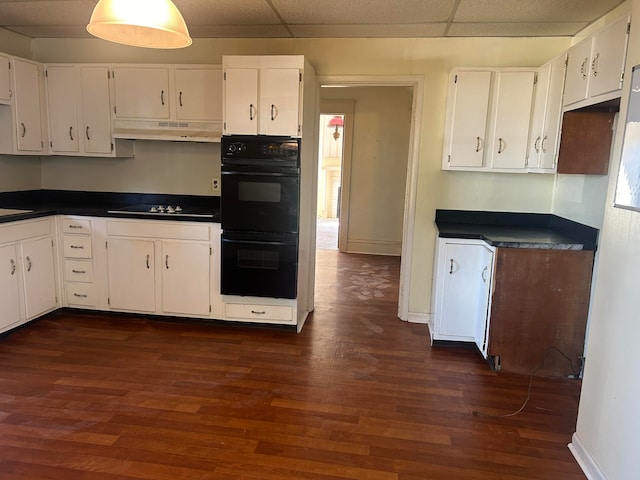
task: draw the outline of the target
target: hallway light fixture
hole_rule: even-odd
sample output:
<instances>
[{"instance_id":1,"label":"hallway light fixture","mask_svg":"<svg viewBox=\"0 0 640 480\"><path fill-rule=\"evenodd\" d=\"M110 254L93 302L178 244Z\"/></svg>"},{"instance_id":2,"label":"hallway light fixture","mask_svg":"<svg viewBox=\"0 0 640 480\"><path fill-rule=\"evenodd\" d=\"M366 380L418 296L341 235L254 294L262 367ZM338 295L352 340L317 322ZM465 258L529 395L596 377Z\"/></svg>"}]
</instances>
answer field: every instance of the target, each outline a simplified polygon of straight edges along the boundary
<instances>
[{"instance_id":1,"label":"hallway light fixture","mask_svg":"<svg viewBox=\"0 0 640 480\"><path fill-rule=\"evenodd\" d=\"M86 31L99 38L116 43L140 47L166 49L182 48L191 45L192 41L185 22L180 12L171 0L99 0L94 9Z\"/></svg>"}]
</instances>

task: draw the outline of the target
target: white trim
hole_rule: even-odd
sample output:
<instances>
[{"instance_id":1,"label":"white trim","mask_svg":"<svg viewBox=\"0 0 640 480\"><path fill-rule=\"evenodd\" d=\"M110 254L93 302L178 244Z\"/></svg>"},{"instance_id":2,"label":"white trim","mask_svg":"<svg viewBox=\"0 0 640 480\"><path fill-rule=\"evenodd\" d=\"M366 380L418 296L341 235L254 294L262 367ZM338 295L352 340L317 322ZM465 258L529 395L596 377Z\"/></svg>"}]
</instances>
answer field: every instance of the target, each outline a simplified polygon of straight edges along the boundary
<instances>
[{"instance_id":1,"label":"white trim","mask_svg":"<svg viewBox=\"0 0 640 480\"><path fill-rule=\"evenodd\" d=\"M572 442L568 444L568 447L571 452L584 473L588 480L607 480L607 478L600 468L596 461L589 453L584 446L576 432L572 436Z\"/></svg>"},{"instance_id":2,"label":"white trim","mask_svg":"<svg viewBox=\"0 0 640 480\"><path fill-rule=\"evenodd\" d=\"M427 324L429 324L431 315L427 313L409 312L406 321L410 323Z\"/></svg>"},{"instance_id":3,"label":"white trim","mask_svg":"<svg viewBox=\"0 0 640 480\"><path fill-rule=\"evenodd\" d=\"M398 310L398 317L405 321L409 320L409 299L415 219L419 157L420 133L422 129L422 118L424 98L424 75L318 75L317 79L320 86L406 86L413 87L413 99L410 134L403 226L403 234L400 273L400 282Z\"/></svg>"}]
</instances>

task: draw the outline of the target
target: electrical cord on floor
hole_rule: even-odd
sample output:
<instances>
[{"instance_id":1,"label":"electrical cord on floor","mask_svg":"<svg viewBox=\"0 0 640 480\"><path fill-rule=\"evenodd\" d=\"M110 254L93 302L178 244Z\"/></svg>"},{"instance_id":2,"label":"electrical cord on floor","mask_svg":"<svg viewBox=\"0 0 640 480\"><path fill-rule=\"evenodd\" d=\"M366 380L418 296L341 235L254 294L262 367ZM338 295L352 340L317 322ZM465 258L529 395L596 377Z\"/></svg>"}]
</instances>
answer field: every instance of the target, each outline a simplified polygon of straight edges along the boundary
<instances>
[{"instance_id":1,"label":"electrical cord on floor","mask_svg":"<svg viewBox=\"0 0 640 480\"><path fill-rule=\"evenodd\" d=\"M531 397L532 382L537 372L542 368L543 368L549 356L550 351L555 350L566 359L569 363L572 373L570 377L575 379L579 378L579 374L575 370L572 360L563 352L559 348L552 346L546 350L546 353L540 365L533 370L530 376L527 392L527 396L523 402L520 408L513 412L507 414L497 415L480 412L476 410L472 411L473 416L485 416L495 418L505 418L515 416L524 410Z\"/></svg>"}]
</instances>

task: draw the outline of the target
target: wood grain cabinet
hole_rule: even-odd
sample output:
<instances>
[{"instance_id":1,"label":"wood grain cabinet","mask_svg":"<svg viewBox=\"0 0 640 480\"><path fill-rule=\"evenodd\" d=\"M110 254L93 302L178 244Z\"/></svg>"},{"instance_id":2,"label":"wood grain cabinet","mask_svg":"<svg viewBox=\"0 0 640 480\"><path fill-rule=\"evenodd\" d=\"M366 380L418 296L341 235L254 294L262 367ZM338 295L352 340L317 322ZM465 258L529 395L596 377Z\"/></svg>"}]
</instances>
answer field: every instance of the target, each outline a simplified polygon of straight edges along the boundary
<instances>
[{"instance_id":1,"label":"wood grain cabinet","mask_svg":"<svg viewBox=\"0 0 640 480\"><path fill-rule=\"evenodd\" d=\"M608 171L613 135L613 130L616 112L604 111L575 111L564 112L562 126L561 141L559 149L557 172L564 174L577 174L606 175Z\"/></svg>"},{"instance_id":2,"label":"wood grain cabinet","mask_svg":"<svg viewBox=\"0 0 640 480\"><path fill-rule=\"evenodd\" d=\"M532 374L539 366L538 375L565 377L579 373L581 358L583 354L593 266L593 251L581 251L546 249L508 248L497 248L496 256L489 337L488 354L493 360L495 367L506 372Z\"/></svg>"}]
</instances>

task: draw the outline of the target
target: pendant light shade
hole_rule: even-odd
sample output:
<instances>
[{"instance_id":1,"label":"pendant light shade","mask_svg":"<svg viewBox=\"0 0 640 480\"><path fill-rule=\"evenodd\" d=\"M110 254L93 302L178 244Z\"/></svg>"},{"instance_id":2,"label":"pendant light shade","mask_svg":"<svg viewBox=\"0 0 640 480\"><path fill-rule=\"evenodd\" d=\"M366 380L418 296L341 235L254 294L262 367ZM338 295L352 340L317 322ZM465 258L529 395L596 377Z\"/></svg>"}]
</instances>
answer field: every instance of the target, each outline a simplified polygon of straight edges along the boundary
<instances>
[{"instance_id":1,"label":"pendant light shade","mask_svg":"<svg viewBox=\"0 0 640 480\"><path fill-rule=\"evenodd\" d=\"M167 49L187 47L193 43L182 15L171 0L99 0L93 11L87 30L91 34L102 39L126 45L142 47Z\"/></svg>"}]
</instances>

